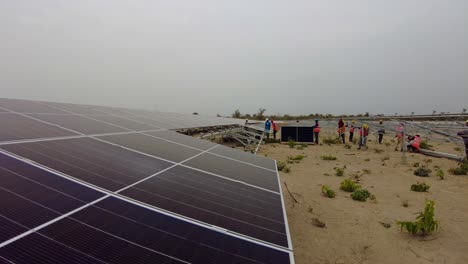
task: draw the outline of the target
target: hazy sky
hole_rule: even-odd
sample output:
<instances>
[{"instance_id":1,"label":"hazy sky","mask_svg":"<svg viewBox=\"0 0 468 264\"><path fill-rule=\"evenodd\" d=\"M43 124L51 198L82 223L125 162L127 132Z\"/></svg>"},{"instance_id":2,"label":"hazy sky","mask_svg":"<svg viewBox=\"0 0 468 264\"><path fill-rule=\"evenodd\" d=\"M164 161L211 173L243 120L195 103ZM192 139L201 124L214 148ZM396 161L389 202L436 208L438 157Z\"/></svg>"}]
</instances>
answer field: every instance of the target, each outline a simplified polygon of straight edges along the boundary
<instances>
[{"instance_id":1,"label":"hazy sky","mask_svg":"<svg viewBox=\"0 0 468 264\"><path fill-rule=\"evenodd\" d=\"M96 0L58 1L44 0L0 0L0 97L33 99L142 108L167 111L231 114L237 107L243 112L254 112L260 107L266 108L268 113L356 113L368 111L372 113L425 113L433 110L454 112L468 106L468 0L301 0L286 1L272 0L154 0L142 1Z\"/></svg>"}]
</instances>

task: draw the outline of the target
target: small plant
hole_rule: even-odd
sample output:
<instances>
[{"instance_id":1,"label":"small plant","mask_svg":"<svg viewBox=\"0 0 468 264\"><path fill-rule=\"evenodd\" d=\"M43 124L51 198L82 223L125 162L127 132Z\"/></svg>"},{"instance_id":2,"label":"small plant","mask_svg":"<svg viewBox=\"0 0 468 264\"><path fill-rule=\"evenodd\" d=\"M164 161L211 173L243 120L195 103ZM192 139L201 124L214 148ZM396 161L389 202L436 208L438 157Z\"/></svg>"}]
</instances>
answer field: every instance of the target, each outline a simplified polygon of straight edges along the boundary
<instances>
[{"instance_id":1,"label":"small plant","mask_svg":"<svg viewBox=\"0 0 468 264\"><path fill-rule=\"evenodd\" d=\"M296 145L297 144L294 140L290 139L288 141L288 145L290 148L294 148Z\"/></svg>"},{"instance_id":2,"label":"small plant","mask_svg":"<svg viewBox=\"0 0 468 264\"><path fill-rule=\"evenodd\" d=\"M376 154L380 154L380 153L384 152L384 150L375 148L374 151Z\"/></svg>"},{"instance_id":3,"label":"small plant","mask_svg":"<svg viewBox=\"0 0 468 264\"><path fill-rule=\"evenodd\" d=\"M321 190L323 195L328 197L329 198L334 198L336 194L335 193L334 191L330 189L330 187L326 185L323 185Z\"/></svg>"},{"instance_id":4,"label":"small plant","mask_svg":"<svg viewBox=\"0 0 468 264\"><path fill-rule=\"evenodd\" d=\"M349 144L347 143L343 146L347 149L351 149L353 147Z\"/></svg>"},{"instance_id":5,"label":"small plant","mask_svg":"<svg viewBox=\"0 0 468 264\"><path fill-rule=\"evenodd\" d=\"M318 219L319 218L312 218L311 221L312 219L312 223L315 227L316 226L320 228L325 228L326 226L326 224Z\"/></svg>"},{"instance_id":6,"label":"small plant","mask_svg":"<svg viewBox=\"0 0 468 264\"><path fill-rule=\"evenodd\" d=\"M433 150L433 145L430 145L428 142L428 140L422 140L420 143L420 148L423 149L429 150Z\"/></svg>"},{"instance_id":7,"label":"small plant","mask_svg":"<svg viewBox=\"0 0 468 264\"><path fill-rule=\"evenodd\" d=\"M416 168L419 167L420 167L420 163L419 162L415 162L411 165Z\"/></svg>"},{"instance_id":8,"label":"small plant","mask_svg":"<svg viewBox=\"0 0 468 264\"><path fill-rule=\"evenodd\" d=\"M436 172L436 176L439 177L440 181L441 180L445 179L445 174L443 170L441 169L437 169Z\"/></svg>"},{"instance_id":9,"label":"small plant","mask_svg":"<svg viewBox=\"0 0 468 264\"><path fill-rule=\"evenodd\" d=\"M351 198L354 200L362 201L363 202L367 200L369 198L370 194L368 190L364 189L357 189L359 190L355 190L351 195Z\"/></svg>"},{"instance_id":10,"label":"small plant","mask_svg":"<svg viewBox=\"0 0 468 264\"><path fill-rule=\"evenodd\" d=\"M284 166L286 167L282 170L286 173L290 173L291 172L291 168L287 166Z\"/></svg>"},{"instance_id":11,"label":"small plant","mask_svg":"<svg viewBox=\"0 0 468 264\"><path fill-rule=\"evenodd\" d=\"M425 183L424 182L422 183L417 182L417 184L412 184L410 189L412 190L410 191L421 192L426 192L430 189L430 185L428 185Z\"/></svg>"},{"instance_id":12,"label":"small plant","mask_svg":"<svg viewBox=\"0 0 468 264\"><path fill-rule=\"evenodd\" d=\"M402 206L407 208L408 206L409 208L409 201L407 200L403 200L402 202Z\"/></svg>"},{"instance_id":13,"label":"small plant","mask_svg":"<svg viewBox=\"0 0 468 264\"><path fill-rule=\"evenodd\" d=\"M432 163L432 159L428 158L426 159L424 159L423 162L425 162L427 164Z\"/></svg>"},{"instance_id":14,"label":"small plant","mask_svg":"<svg viewBox=\"0 0 468 264\"><path fill-rule=\"evenodd\" d=\"M389 155L384 156L381 160L382 160L382 162L388 161L386 160L390 160L390 159Z\"/></svg>"},{"instance_id":15,"label":"small plant","mask_svg":"<svg viewBox=\"0 0 468 264\"><path fill-rule=\"evenodd\" d=\"M369 169L364 169L362 170L363 174L371 174L371 170Z\"/></svg>"},{"instance_id":16,"label":"small plant","mask_svg":"<svg viewBox=\"0 0 468 264\"><path fill-rule=\"evenodd\" d=\"M277 161L277 167L278 171L283 171L285 169L286 165L285 163L281 161Z\"/></svg>"},{"instance_id":17,"label":"small plant","mask_svg":"<svg viewBox=\"0 0 468 264\"><path fill-rule=\"evenodd\" d=\"M346 179L340 183L340 189L347 192L354 192L356 190L361 188L362 187L355 182L350 179Z\"/></svg>"},{"instance_id":18,"label":"small plant","mask_svg":"<svg viewBox=\"0 0 468 264\"><path fill-rule=\"evenodd\" d=\"M414 175L422 177L429 177L432 171L433 170L430 170L427 166L423 165L414 171Z\"/></svg>"},{"instance_id":19,"label":"small plant","mask_svg":"<svg viewBox=\"0 0 468 264\"><path fill-rule=\"evenodd\" d=\"M450 169L449 168L449 172L454 175L464 175L468 174L468 161L466 161L459 164L459 167Z\"/></svg>"},{"instance_id":20,"label":"small plant","mask_svg":"<svg viewBox=\"0 0 468 264\"><path fill-rule=\"evenodd\" d=\"M401 232L403 229L407 230L410 234L415 235L420 234L424 236L431 234L439 228L439 221L434 218L435 205L434 201L430 200L426 201L424 211L419 213L417 217L415 222L405 221L399 221L396 223L400 226Z\"/></svg>"},{"instance_id":21,"label":"small plant","mask_svg":"<svg viewBox=\"0 0 468 264\"><path fill-rule=\"evenodd\" d=\"M341 142L340 138L336 137L327 137L322 140L323 143L328 145L335 144L340 144Z\"/></svg>"},{"instance_id":22,"label":"small plant","mask_svg":"<svg viewBox=\"0 0 468 264\"><path fill-rule=\"evenodd\" d=\"M369 162L370 160L370 158L368 158L363 161Z\"/></svg>"},{"instance_id":23,"label":"small plant","mask_svg":"<svg viewBox=\"0 0 468 264\"><path fill-rule=\"evenodd\" d=\"M327 176L332 176L328 173L325 173L322 175Z\"/></svg>"},{"instance_id":24,"label":"small plant","mask_svg":"<svg viewBox=\"0 0 468 264\"><path fill-rule=\"evenodd\" d=\"M288 156L287 159L289 161L293 161L289 163L298 163L306 157L305 155L297 155L295 156Z\"/></svg>"},{"instance_id":25,"label":"small plant","mask_svg":"<svg viewBox=\"0 0 468 264\"><path fill-rule=\"evenodd\" d=\"M344 168L335 168L335 175L338 176L343 176L344 174Z\"/></svg>"},{"instance_id":26,"label":"small plant","mask_svg":"<svg viewBox=\"0 0 468 264\"><path fill-rule=\"evenodd\" d=\"M370 194L369 198L372 202L377 203L377 199L375 195L374 194Z\"/></svg>"},{"instance_id":27,"label":"small plant","mask_svg":"<svg viewBox=\"0 0 468 264\"><path fill-rule=\"evenodd\" d=\"M329 155L320 156L321 159L324 160L337 160L337 157L333 156L331 154Z\"/></svg>"}]
</instances>

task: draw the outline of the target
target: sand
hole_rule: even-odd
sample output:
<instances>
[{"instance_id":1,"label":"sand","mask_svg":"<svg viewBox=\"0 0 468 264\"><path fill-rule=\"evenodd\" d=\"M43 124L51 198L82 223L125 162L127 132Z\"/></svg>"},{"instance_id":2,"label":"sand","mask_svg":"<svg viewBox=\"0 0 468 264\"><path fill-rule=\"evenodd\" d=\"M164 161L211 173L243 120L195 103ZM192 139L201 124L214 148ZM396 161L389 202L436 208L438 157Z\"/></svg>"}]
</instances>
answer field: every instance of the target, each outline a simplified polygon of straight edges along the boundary
<instances>
[{"instance_id":1,"label":"sand","mask_svg":"<svg viewBox=\"0 0 468 264\"><path fill-rule=\"evenodd\" d=\"M468 176L451 176L446 170L456 166L456 162L412 153L406 154L406 164L403 163L402 153L394 151L394 146L378 145L372 137L367 150L360 152L354 144L351 149L345 149L344 145L311 145L302 150L292 149L284 144L269 144L263 145L259 154L284 162L288 155L305 154L306 158L297 164L291 164L291 173L280 172L296 264L326 263L468 263ZM423 210L426 198L436 201L435 217L442 223L440 229L433 234L425 237L416 237L400 231L395 221L402 220L414 221L417 212ZM377 197L376 202L370 201L362 202L351 200L350 194L339 189L340 182L347 178L353 173L365 169L372 172L362 176L359 183ZM433 168L439 165L445 172L445 179L441 180L433 173L428 179L413 175L415 161ZM429 142L434 145L435 150L461 154L453 143L441 142ZM419 193L410 191L410 185L418 181L428 183L432 187L428 193ZM332 199L325 197L320 193L323 184L330 186L338 195ZM335 176L334 168L346 166L345 175L341 177ZM317 218L326 224L326 228L320 228L312 224L312 218ZM321 161L320 155L336 155L337 161ZM299 203L294 202L283 186L285 182ZM390 142L391 137L387 135L383 142ZM409 207L402 206L404 200L408 201ZM383 153L375 153L375 148L383 150ZM392 224L390 228L384 227L382 223Z\"/></svg>"}]
</instances>

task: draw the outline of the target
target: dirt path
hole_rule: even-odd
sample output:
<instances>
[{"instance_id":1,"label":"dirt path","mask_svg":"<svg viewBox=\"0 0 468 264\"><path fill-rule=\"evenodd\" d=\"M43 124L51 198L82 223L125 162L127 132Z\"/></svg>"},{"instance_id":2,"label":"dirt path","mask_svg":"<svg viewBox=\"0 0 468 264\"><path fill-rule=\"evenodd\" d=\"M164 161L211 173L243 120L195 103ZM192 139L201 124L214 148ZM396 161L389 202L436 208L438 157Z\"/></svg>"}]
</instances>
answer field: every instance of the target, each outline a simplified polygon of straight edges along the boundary
<instances>
[{"instance_id":1,"label":"dirt path","mask_svg":"<svg viewBox=\"0 0 468 264\"><path fill-rule=\"evenodd\" d=\"M373 139L369 144L369 150L359 151L354 144L351 149L346 149L342 144L334 145L308 146L302 150L292 149L285 145L273 144L264 146L259 154L281 161L286 161L288 155L307 155L303 160L296 164L289 164L291 173L280 172L282 184L286 182L290 190L299 203L295 203L283 187L284 195L295 255L296 264L324 263L468 263L468 176L452 176L446 170L456 166L455 162L443 159L431 158L418 154L407 154L405 165L401 153L394 151L394 146L377 145ZM399 220L414 220L416 213L422 210L426 199L436 200L436 217L441 223L441 228L434 234L423 238L411 236L399 230L395 223ZM340 182L354 173L365 169L371 172L360 177L360 184L376 196L378 202L360 202L352 200L347 192L339 190ZM445 179L441 180L433 174L427 178L413 176L415 162L426 164L434 171L434 167L438 166L445 171ZM428 183L432 187L428 193L418 193L410 191L410 185L418 181ZM338 195L333 199L326 198L320 193L323 184L330 186ZM441 143L431 142L437 150L454 151L455 146L450 143ZM316 218L325 223L325 229L312 225L312 218ZM335 167L345 168L345 174L341 177L335 176ZM337 157L336 161L321 160L320 156L329 154ZM392 224L390 228L384 227L382 223ZM402 205L405 200L409 203L408 208Z\"/></svg>"}]
</instances>

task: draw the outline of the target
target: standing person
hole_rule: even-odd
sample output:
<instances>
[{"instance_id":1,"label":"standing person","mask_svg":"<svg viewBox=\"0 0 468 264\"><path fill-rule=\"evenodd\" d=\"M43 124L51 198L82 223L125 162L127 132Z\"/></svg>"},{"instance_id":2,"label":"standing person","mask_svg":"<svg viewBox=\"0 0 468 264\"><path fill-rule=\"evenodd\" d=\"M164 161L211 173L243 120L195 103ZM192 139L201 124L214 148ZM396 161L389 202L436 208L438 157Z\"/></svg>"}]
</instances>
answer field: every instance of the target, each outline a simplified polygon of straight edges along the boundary
<instances>
[{"instance_id":1,"label":"standing person","mask_svg":"<svg viewBox=\"0 0 468 264\"><path fill-rule=\"evenodd\" d=\"M385 133L385 129L383 125L383 120L380 120L379 122L378 137L378 143L381 144L382 144L383 136Z\"/></svg>"},{"instance_id":2,"label":"standing person","mask_svg":"<svg viewBox=\"0 0 468 264\"><path fill-rule=\"evenodd\" d=\"M345 144L345 133L346 131L345 124L342 118L340 118L338 124L338 131L337 129L340 138L342 139L343 144Z\"/></svg>"},{"instance_id":3,"label":"standing person","mask_svg":"<svg viewBox=\"0 0 468 264\"><path fill-rule=\"evenodd\" d=\"M246 119L245 122L244 126L247 126L249 121L250 120Z\"/></svg>"},{"instance_id":4,"label":"standing person","mask_svg":"<svg viewBox=\"0 0 468 264\"><path fill-rule=\"evenodd\" d=\"M466 129L461 131L456 134L461 137L462 137L464 141L465 149L466 158L468 161L468 128ZM468 120L465 121L465 126L468 127Z\"/></svg>"},{"instance_id":5,"label":"standing person","mask_svg":"<svg viewBox=\"0 0 468 264\"><path fill-rule=\"evenodd\" d=\"M349 142L353 142L353 137L355 128L354 124L355 126L355 121L354 119L351 123L349 130Z\"/></svg>"},{"instance_id":6,"label":"standing person","mask_svg":"<svg viewBox=\"0 0 468 264\"><path fill-rule=\"evenodd\" d=\"M315 119L315 125L313 127L314 136L315 140L315 144L319 145L319 134L321 130L320 126L319 121L318 119Z\"/></svg>"},{"instance_id":7,"label":"standing person","mask_svg":"<svg viewBox=\"0 0 468 264\"><path fill-rule=\"evenodd\" d=\"M395 138L397 138L396 144L395 151L398 151L399 146L400 147L400 151L403 151L403 147L402 146L404 138L405 130L405 126L403 122L401 122L399 126L396 129L397 134L396 134Z\"/></svg>"},{"instance_id":8,"label":"standing person","mask_svg":"<svg viewBox=\"0 0 468 264\"><path fill-rule=\"evenodd\" d=\"M265 125L265 127L264 132L267 137L266 143L267 142L269 141L269 136L271 127L271 123L268 118L266 118Z\"/></svg>"},{"instance_id":9,"label":"standing person","mask_svg":"<svg viewBox=\"0 0 468 264\"><path fill-rule=\"evenodd\" d=\"M278 129L276 124L272 118L271 123L273 130L273 136L274 140L276 140L276 136Z\"/></svg>"},{"instance_id":10,"label":"standing person","mask_svg":"<svg viewBox=\"0 0 468 264\"><path fill-rule=\"evenodd\" d=\"M359 133L360 135L359 145L358 149L361 149L362 146L366 147L367 150L367 138L369 134L369 128L367 124L364 124L360 129Z\"/></svg>"}]
</instances>

